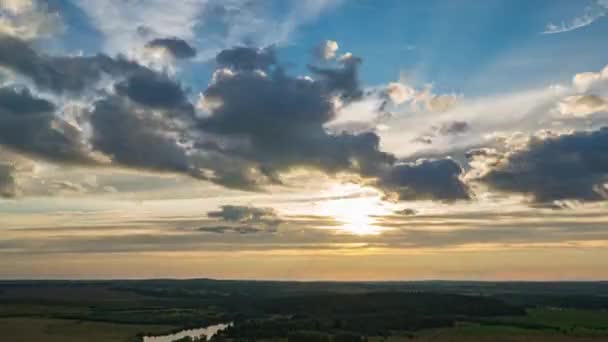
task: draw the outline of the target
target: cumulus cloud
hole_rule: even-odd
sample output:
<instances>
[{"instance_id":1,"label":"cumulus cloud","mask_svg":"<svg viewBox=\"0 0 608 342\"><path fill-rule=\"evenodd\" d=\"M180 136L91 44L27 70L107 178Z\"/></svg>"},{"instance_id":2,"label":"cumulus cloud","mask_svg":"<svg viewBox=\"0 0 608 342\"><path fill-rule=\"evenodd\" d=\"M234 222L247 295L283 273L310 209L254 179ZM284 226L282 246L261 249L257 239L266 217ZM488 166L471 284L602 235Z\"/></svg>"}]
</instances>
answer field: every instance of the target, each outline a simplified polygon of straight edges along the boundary
<instances>
[{"instance_id":1,"label":"cumulus cloud","mask_svg":"<svg viewBox=\"0 0 608 342\"><path fill-rule=\"evenodd\" d=\"M219 66L229 68L236 70L266 70L277 63L275 53L272 47L261 48L239 47L236 47L223 50L216 56L216 61Z\"/></svg>"},{"instance_id":2,"label":"cumulus cloud","mask_svg":"<svg viewBox=\"0 0 608 342\"><path fill-rule=\"evenodd\" d=\"M362 94L358 80L358 69L362 61L354 55L334 68L310 67L315 78L294 77L285 73L274 57L269 57L266 50L239 48L238 53L219 53L218 63L222 68L217 71L213 82L204 93L204 99L215 104L207 117L201 120L200 126L203 131L229 136L244 138L246 144L230 152L253 162L262 173L274 181L283 172L295 168L313 168L330 173L345 172L376 180L376 184L383 189L397 193L400 197L409 199L426 198L451 200L468 198L466 187L458 178L461 170L454 161L426 161L415 164L398 164L395 155L381 151L379 137L375 132L351 133L331 133L324 127L337 116L339 110L334 99L339 98L344 106L361 98ZM432 182L449 186L443 191L432 186ZM425 171L430 171L425 178L421 176Z\"/></svg>"},{"instance_id":3,"label":"cumulus cloud","mask_svg":"<svg viewBox=\"0 0 608 342\"><path fill-rule=\"evenodd\" d=\"M122 77L145 68L138 64L120 57L112 58L102 54L94 56L50 56L38 53L27 43L17 38L6 36L0 36L0 66L8 69L31 80L39 89L59 93L71 93L78 94L88 91L105 76Z\"/></svg>"},{"instance_id":4,"label":"cumulus cloud","mask_svg":"<svg viewBox=\"0 0 608 342\"><path fill-rule=\"evenodd\" d=\"M191 114L194 112L194 108L188 99L184 90L180 84L165 75L157 73L147 69L142 69L115 85L115 89L118 94L128 97L139 104L153 108L158 108Z\"/></svg>"},{"instance_id":5,"label":"cumulus cloud","mask_svg":"<svg viewBox=\"0 0 608 342\"><path fill-rule=\"evenodd\" d=\"M90 91L96 95L96 101L83 108L76 128L56 114L57 109L50 101L38 99L27 90L3 89L0 115L7 117L0 125L7 133L0 138L2 144L19 151L57 162L84 163L109 163L116 166L162 172L173 172L211 181L225 186L253 190L270 183L282 184L281 174L299 168L317 169L329 174L348 173L375 180L380 187L389 191L389 185L397 187L402 198L415 199L417 190L421 198L445 199L466 198L455 194L454 188L441 192L430 187L427 180L414 175L414 181L405 180L400 174L418 174L416 170L429 167L429 162L412 165L398 164L395 156L380 150L380 137L374 132L353 133L328 131L325 126L334 119L342 108L360 100L363 94L358 76L362 59L351 55L332 66L309 66L314 77L295 77L287 74L277 59L273 48L257 48L239 47L223 50L216 57L218 68L211 83L203 93L203 101L208 104L206 117L196 116L183 87L168 75L147 68L134 61L102 55L58 57L41 54L20 39L4 36L0 40L0 64L29 79L39 89L65 96L79 96ZM447 163L435 170L448 166L445 172L438 171L432 175L438 183L454 186L454 173ZM107 77L113 87L98 88L98 82ZM396 100L403 95L393 94Z\"/></svg>"},{"instance_id":6,"label":"cumulus cloud","mask_svg":"<svg viewBox=\"0 0 608 342\"><path fill-rule=\"evenodd\" d=\"M399 199L406 200L411 200L424 199L450 201L470 199L470 191L462 179L464 173L462 167L455 161L446 157L445 159L434 159L422 160L412 163L400 163L393 166L380 178L377 185L390 193L396 193Z\"/></svg>"},{"instance_id":7,"label":"cumulus cloud","mask_svg":"<svg viewBox=\"0 0 608 342\"><path fill-rule=\"evenodd\" d=\"M90 117L90 121L93 131L91 141L92 146L110 157L115 164L130 167L160 171L181 173L195 175L191 162L184 148L177 143L176 138L168 135L169 129L161 117L156 117L148 111L139 110L127 101L118 97L110 97L96 102Z\"/></svg>"},{"instance_id":8,"label":"cumulus cloud","mask_svg":"<svg viewBox=\"0 0 608 342\"><path fill-rule=\"evenodd\" d=\"M560 113L565 116L582 117L588 116L594 114L608 111L608 65L603 70L596 72L584 72L575 75L572 80L572 93L564 98L558 103L557 108Z\"/></svg>"},{"instance_id":9,"label":"cumulus cloud","mask_svg":"<svg viewBox=\"0 0 608 342\"><path fill-rule=\"evenodd\" d=\"M562 100L558 105L559 111L564 115L568 115L578 117L584 117L593 114L603 112L608 112L608 99L595 95L576 95L574 96L569 96Z\"/></svg>"},{"instance_id":10,"label":"cumulus cloud","mask_svg":"<svg viewBox=\"0 0 608 342\"><path fill-rule=\"evenodd\" d=\"M536 202L549 202L557 200L570 200L593 201L603 200L607 197L606 184L608 180L608 159L604 147L608 142L608 128L604 128L594 131L582 131L566 134L556 134L533 136L525 147L501 154L494 150L478 150L471 154L475 162L472 166L484 168L477 179L497 190L531 195Z\"/></svg>"},{"instance_id":11,"label":"cumulus cloud","mask_svg":"<svg viewBox=\"0 0 608 342\"><path fill-rule=\"evenodd\" d=\"M398 82L390 82L386 87L384 91L384 95L394 103L396 104L400 104L404 102L408 101L414 98L417 92L413 88Z\"/></svg>"},{"instance_id":12,"label":"cumulus cloud","mask_svg":"<svg viewBox=\"0 0 608 342\"><path fill-rule=\"evenodd\" d=\"M170 38L157 38L150 41L146 45L147 48L156 49L161 49L169 53L173 58L180 59L185 59L192 58L196 56L196 49L189 44L185 40L175 37Z\"/></svg>"},{"instance_id":13,"label":"cumulus cloud","mask_svg":"<svg viewBox=\"0 0 608 342\"><path fill-rule=\"evenodd\" d=\"M334 69L317 70L322 74L321 80L314 80L289 76L279 68L275 70L268 69L268 63L259 63L261 54L265 56L266 52L253 49L247 53L243 51L239 52L239 58L231 58L226 61L226 56L234 57L234 54L222 54L221 65L231 65L235 70L217 78L204 93L205 100L221 104L212 110L211 115L200 122L202 129L220 134L243 136L249 141L249 147L240 152L249 158L255 160L265 172L280 171L299 166L317 167L327 171L338 171L352 169L353 161L366 166L392 158L378 150L378 137L372 133L361 135L332 135L327 133L323 126L337 114L332 98L337 95L348 99L361 91L350 81L357 76L345 77L343 73L351 74L355 65ZM258 68L266 66L262 73L252 69L253 65ZM264 62L275 58L263 57ZM250 60L245 60L242 56L248 56Z\"/></svg>"},{"instance_id":14,"label":"cumulus cloud","mask_svg":"<svg viewBox=\"0 0 608 342\"><path fill-rule=\"evenodd\" d=\"M61 29L62 25L59 13L49 11L48 7L45 1L33 0L0 0L0 34L17 37L21 39L30 40L52 36L55 33Z\"/></svg>"},{"instance_id":15,"label":"cumulus cloud","mask_svg":"<svg viewBox=\"0 0 608 342\"><path fill-rule=\"evenodd\" d=\"M337 42L333 40L327 40L322 43L315 49L315 53L316 57L322 60L329 60L334 59L339 48L339 46Z\"/></svg>"},{"instance_id":16,"label":"cumulus cloud","mask_svg":"<svg viewBox=\"0 0 608 342\"><path fill-rule=\"evenodd\" d=\"M409 103L410 107L416 110L421 110L436 113L444 113L454 108L458 103L461 96L454 94L436 94L433 90L433 86L429 84L422 89L417 89L403 81L399 82L390 82L379 92L380 98L384 100L379 107L379 111L383 112L391 105L400 105L405 103Z\"/></svg>"},{"instance_id":17,"label":"cumulus cloud","mask_svg":"<svg viewBox=\"0 0 608 342\"><path fill-rule=\"evenodd\" d=\"M73 163L91 163L92 159L87 151L87 147L82 143L79 131L74 127L54 116L55 105L47 100L36 97L27 89L19 89L11 87L0 88L0 144L19 152L54 161Z\"/></svg>"},{"instance_id":18,"label":"cumulus cloud","mask_svg":"<svg viewBox=\"0 0 608 342\"><path fill-rule=\"evenodd\" d=\"M608 64L604 69L598 72L585 72L574 75L572 82L576 90L580 92L586 92L590 90L595 90L605 82L608 82Z\"/></svg>"},{"instance_id":19,"label":"cumulus cloud","mask_svg":"<svg viewBox=\"0 0 608 342\"><path fill-rule=\"evenodd\" d=\"M327 92L340 94L341 100L350 101L360 99L363 94L358 77L358 69L363 60L358 57L352 56L341 60L342 67L336 68L326 68L314 66L310 66L309 68L311 72L322 80L321 84L325 87Z\"/></svg>"}]
</instances>

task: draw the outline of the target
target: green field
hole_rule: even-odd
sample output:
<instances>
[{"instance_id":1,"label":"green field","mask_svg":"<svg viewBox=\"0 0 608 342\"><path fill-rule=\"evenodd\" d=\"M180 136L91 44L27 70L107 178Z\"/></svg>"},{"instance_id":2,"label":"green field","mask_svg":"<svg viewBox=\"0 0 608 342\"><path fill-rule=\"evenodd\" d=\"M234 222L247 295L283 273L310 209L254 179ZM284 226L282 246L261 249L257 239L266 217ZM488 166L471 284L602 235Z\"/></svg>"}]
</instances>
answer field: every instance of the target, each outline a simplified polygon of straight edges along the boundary
<instances>
[{"instance_id":1,"label":"green field","mask_svg":"<svg viewBox=\"0 0 608 342\"><path fill-rule=\"evenodd\" d=\"M163 333L175 328L170 326L138 325L131 325L96 322L90 322L71 320L36 318L2 318L0 321L0 330L2 337L2 341L11 342L120 342L140 341L137 335L143 332L157 334Z\"/></svg>"}]
</instances>

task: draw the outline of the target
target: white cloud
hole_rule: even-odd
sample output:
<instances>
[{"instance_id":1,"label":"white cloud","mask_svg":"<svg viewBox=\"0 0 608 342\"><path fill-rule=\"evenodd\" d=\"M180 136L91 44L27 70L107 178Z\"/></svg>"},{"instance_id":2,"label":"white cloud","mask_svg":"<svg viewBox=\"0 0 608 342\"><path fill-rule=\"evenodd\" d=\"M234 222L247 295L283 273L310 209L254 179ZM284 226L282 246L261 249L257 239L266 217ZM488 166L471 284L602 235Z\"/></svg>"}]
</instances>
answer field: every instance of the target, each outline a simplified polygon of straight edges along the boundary
<instances>
[{"instance_id":1,"label":"white cloud","mask_svg":"<svg viewBox=\"0 0 608 342\"><path fill-rule=\"evenodd\" d=\"M317 49L317 55L320 59L329 60L334 59L339 48L339 46L337 42L333 40L327 40L321 44Z\"/></svg>"},{"instance_id":2,"label":"white cloud","mask_svg":"<svg viewBox=\"0 0 608 342\"><path fill-rule=\"evenodd\" d=\"M134 47L139 47L148 39L156 35L172 37L173 36L185 39L194 39L194 31L198 18L202 13L208 0L191 0L169 1L164 0L128 1L102 0L77 0L78 5L91 17L95 26L105 35L107 45L103 48L108 52L132 52Z\"/></svg>"},{"instance_id":3,"label":"white cloud","mask_svg":"<svg viewBox=\"0 0 608 342\"><path fill-rule=\"evenodd\" d=\"M585 13L582 15L574 18L567 22L563 22L559 24L549 23L546 27L545 31L541 32L544 34L551 34L562 33L576 30L590 25L608 14L608 0L597 0L594 4L585 8Z\"/></svg>"},{"instance_id":4,"label":"white cloud","mask_svg":"<svg viewBox=\"0 0 608 342\"><path fill-rule=\"evenodd\" d=\"M386 93L389 99L395 104L400 104L411 100L415 97L416 93L415 89L402 83L394 82L390 82L386 88Z\"/></svg>"},{"instance_id":5,"label":"white cloud","mask_svg":"<svg viewBox=\"0 0 608 342\"><path fill-rule=\"evenodd\" d=\"M49 37L61 30L62 26L59 14L54 12L50 12L45 3L34 0L0 0L0 34L15 36L25 40Z\"/></svg>"},{"instance_id":6,"label":"white cloud","mask_svg":"<svg viewBox=\"0 0 608 342\"><path fill-rule=\"evenodd\" d=\"M559 103L558 107L561 113L565 115L569 115L577 117L582 117L602 112L608 112L608 99L594 95L575 95L567 97Z\"/></svg>"},{"instance_id":7,"label":"white cloud","mask_svg":"<svg viewBox=\"0 0 608 342\"><path fill-rule=\"evenodd\" d=\"M145 43L151 39L159 37L177 37L185 40L197 47L199 59L206 60L213 58L218 51L232 46L250 43L261 46L285 43L291 34L299 25L315 18L324 11L336 5L340 0L288 1L287 13L273 13L276 9L271 8L268 2L254 2L247 0L145 0L118 1L114 0L76 0L77 4L91 17L95 26L105 37L105 45L101 49L111 54L122 53L138 59L149 59L149 52L144 49Z\"/></svg>"},{"instance_id":8,"label":"white cloud","mask_svg":"<svg viewBox=\"0 0 608 342\"><path fill-rule=\"evenodd\" d=\"M608 112L608 64L603 70L596 72L588 72L580 73L574 76L572 82L572 87L573 95L565 97L558 105L559 112L566 116L583 117L602 112Z\"/></svg>"}]
</instances>

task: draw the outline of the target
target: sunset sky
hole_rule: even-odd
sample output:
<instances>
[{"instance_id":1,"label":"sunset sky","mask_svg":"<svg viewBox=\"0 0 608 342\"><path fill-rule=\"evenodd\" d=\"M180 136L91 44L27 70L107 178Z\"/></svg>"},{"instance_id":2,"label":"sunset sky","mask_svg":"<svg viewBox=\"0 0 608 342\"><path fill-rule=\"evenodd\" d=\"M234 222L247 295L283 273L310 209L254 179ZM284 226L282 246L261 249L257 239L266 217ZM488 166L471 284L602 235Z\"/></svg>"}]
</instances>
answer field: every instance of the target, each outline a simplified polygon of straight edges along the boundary
<instances>
[{"instance_id":1,"label":"sunset sky","mask_svg":"<svg viewBox=\"0 0 608 342\"><path fill-rule=\"evenodd\" d=\"M608 277L608 0L410 0L0 0L0 278L211 278L326 280L408 280L431 279L488 280L588 280Z\"/></svg>"}]
</instances>

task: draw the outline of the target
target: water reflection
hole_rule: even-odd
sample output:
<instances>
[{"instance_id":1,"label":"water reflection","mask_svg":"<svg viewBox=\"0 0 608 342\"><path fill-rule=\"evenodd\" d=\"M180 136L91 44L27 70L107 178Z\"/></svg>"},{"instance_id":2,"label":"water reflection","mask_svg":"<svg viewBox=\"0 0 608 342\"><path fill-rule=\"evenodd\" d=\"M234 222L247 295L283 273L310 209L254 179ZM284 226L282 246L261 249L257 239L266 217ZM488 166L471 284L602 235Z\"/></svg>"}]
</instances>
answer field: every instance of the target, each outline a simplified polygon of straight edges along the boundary
<instances>
[{"instance_id":1,"label":"water reflection","mask_svg":"<svg viewBox=\"0 0 608 342\"><path fill-rule=\"evenodd\" d=\"M226 324L221 324L213 325L203 328L184 330L172 334L161 336L144 336L143 342L172 342L180 339L186 337L197 338L201 338L201 336L206 336L207 341L214 335L220 331L223 330L232 325L232 323L228 323ZM203 341L206 339L200 339Z\"/></svg>"}]
</instances>

